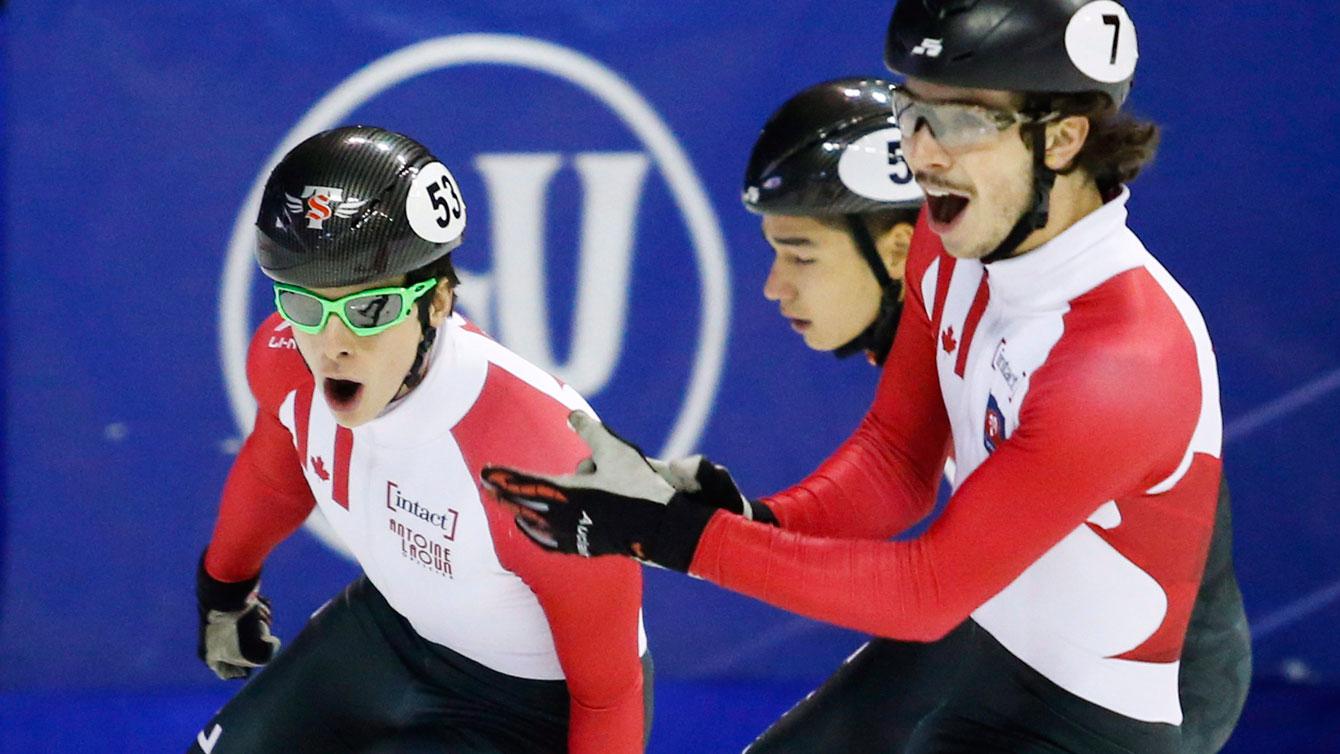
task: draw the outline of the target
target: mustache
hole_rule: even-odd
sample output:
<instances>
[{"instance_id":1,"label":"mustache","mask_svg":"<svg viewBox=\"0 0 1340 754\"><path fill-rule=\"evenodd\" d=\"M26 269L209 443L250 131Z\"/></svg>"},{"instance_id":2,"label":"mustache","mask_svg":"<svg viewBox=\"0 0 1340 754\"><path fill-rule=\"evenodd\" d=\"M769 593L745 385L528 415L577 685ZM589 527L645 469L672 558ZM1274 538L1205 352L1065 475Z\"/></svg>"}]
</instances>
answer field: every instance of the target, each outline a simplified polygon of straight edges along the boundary
<instances>
[{"instance_id":1,"label":"mustache","mask_svg":"<svg viewBox=\"0 0 1340 754\"><path fill-rule=\"evenodd\" d=\"M914 177L917 183L924 189L931 188L968 195L972 194L971 188L956 185L943 180L924 172L915 172Z\"/></svg>"}]
</instances>

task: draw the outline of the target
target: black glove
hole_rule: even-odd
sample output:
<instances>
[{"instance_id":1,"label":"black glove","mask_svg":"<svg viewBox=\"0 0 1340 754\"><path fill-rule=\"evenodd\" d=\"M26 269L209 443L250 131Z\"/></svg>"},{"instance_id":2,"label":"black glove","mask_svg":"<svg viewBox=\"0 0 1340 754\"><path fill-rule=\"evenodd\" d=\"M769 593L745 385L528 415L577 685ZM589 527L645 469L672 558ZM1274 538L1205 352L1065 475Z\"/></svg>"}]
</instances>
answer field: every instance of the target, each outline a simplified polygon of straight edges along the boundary
<instances>
[{"instance_id":1,"label":"black glove","mask_svg":"<svg viewBox=\"0 0 1340 754\"><path fill-rule=\"evenodd\" d=\"M686 573L701 535L716 508L698 504L661 477L637 448L613 434L591 415L576 410L569 415L569 423L592 450L592 457L573 474L554 476L537 475L501 467L484 467L480 480L503 502L515 505L517 526L525 535L546 549L589 557L601 555L629 555L643 561Z\"/></svg>"},{"instance_id":2,"label":"black glove","mask_svg":"<svg viewBox=\"0 0 1340 754\"><path fill-rule=\"evenodd\" d=\"M695 455L666 462L652 457L647 461L657 473L677 490L696 503L726 510L751 520L779 527L779 522L770 508L760 500L751 500L745 497L726 468L713 462L701 455Z\"/></svg>"},{"instance_id":3,"label":"black glove","mask_svg":"<svg viewBox=\"0 0 1340 754\"><path fill-rule=\"evenodd\" d=\"M258 594L259 576L246 581L233 583L218 581L206 572L203 554L197 571L196 590L199 618L198 656L221 679L246 678L254 668L268 663L280 645L279 639L270 633L271 611L269 601Z\"/></svg>"}]
</instances>

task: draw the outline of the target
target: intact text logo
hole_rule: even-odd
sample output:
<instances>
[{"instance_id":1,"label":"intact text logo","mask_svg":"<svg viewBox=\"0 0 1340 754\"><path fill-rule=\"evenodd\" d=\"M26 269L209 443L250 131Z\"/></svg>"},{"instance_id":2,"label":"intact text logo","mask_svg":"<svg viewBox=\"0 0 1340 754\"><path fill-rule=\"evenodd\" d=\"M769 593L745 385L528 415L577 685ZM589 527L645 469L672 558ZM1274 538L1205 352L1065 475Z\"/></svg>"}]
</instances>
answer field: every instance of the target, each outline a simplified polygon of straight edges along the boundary
<instances>
[{"instance_id":1,"label":"intact text logo","mask_svg":"<svg viewBox=\"0 0 1340 754\"><path fill-rule=\"evenodd\" d=\"M396 483L388 480L386 494L386 505L389 510L403 512L419 519L430 526L440 529L444 538L450 541L455 539L457 524L459 517L459 512L454 509L448 508L443 512L436 512L418 502L405 497Z\"/></svg>"},{"instance_id":2,"label":"intact text logo","mask_svg":"<svg viewBox=\"0 0 1340 754\"><path fill-rule=\"evenodd\" d=\"M399 539L401 553L404 558L441 576L454 579L451 547L441 541L454 542L459 514L455 509L448 508L440 512L407 497L403 494L398 484L388 480L386 491L386 508L394 513L388 519L389 532ZM401 520L405 513L417 520L406 523Z\"/></svg>"}]
</instances>

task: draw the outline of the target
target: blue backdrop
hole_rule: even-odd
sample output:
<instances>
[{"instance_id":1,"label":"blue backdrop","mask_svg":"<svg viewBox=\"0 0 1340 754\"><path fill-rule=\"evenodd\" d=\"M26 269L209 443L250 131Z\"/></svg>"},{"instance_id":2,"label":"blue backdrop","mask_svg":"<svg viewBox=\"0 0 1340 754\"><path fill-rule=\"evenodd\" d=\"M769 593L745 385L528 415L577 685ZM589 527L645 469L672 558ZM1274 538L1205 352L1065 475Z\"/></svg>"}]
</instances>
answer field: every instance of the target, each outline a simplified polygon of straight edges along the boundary
<instances>
[{"instance_id":1,"label":"blue backdrop","mask_svg":"<svg viewBox=\"0 0 1340 754\"><path fill-rule=\"evenodd\" d=\"M233 350L266 311L267 299L244 248L254 186L283 148L319 127L362 121L405 131L428 143L456 173L471 209L466 243L455 255L467 275L464 307L504 341L570 377L612 424L656 451L698 449L729 464L748 491L762 494L802 477L851 430L870 400L874 370L809 352L760 293L770 253L737 197L745 159L758 128L777 104L808 84L847 74L877 74L890 1L750 0L661 4L535 0L470 4L429 2L124 2L31 3L7 10L3 180L5 423L3 522L0 526L0 690L204 686L214 679L195 659L194 566L212 526L218 492L247 421ZM1340 549L1332 544L1339 527L1340 350L1334 197L1340 194L1336 45L1340 16L1335 3L1130 1L1143 51L1132 107L1166 126L1158 163L1134 185L1133 227L1200 303L1218 347L1227 425L1225 459L1235 498L1238 566L1255 632L1259 672L1304 680L1340 680ZM662 676L820 679L859 642L859 636L780 613L702 583L649 572L645 618ZM356 571L312 533L300 533L275 551L265 573L281 636L292 637L307 615ZM628 277L581 278L578 261L598 256ZM539 274L501 275L510 264Z\"/></svg>"}]
</instances>

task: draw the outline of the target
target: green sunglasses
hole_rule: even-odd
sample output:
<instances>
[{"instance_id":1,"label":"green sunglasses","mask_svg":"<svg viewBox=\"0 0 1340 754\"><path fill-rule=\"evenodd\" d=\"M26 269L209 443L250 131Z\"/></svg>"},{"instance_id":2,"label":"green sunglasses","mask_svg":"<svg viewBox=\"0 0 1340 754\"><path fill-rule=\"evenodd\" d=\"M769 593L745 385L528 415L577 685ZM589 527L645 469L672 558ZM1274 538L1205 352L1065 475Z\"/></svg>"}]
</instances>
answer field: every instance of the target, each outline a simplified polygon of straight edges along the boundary
<instances>
[{"instance_id":1,"label":"green sunglasses","mask_svg":"<svg viewBox=\"0 0 1340 754\"><path fill-rule=\"evenodd\" d=\"M415 302L434 288L438 280L434 278L405 287L385 287L359 291L335 300L329 300L303 288L282 283L274 283L276 308L283 318L299 331L309 334L319 334L332 314L338 317L350 331L359 336L376 335L404 321L413 311Z\"/></svg>"}]
</instances>

